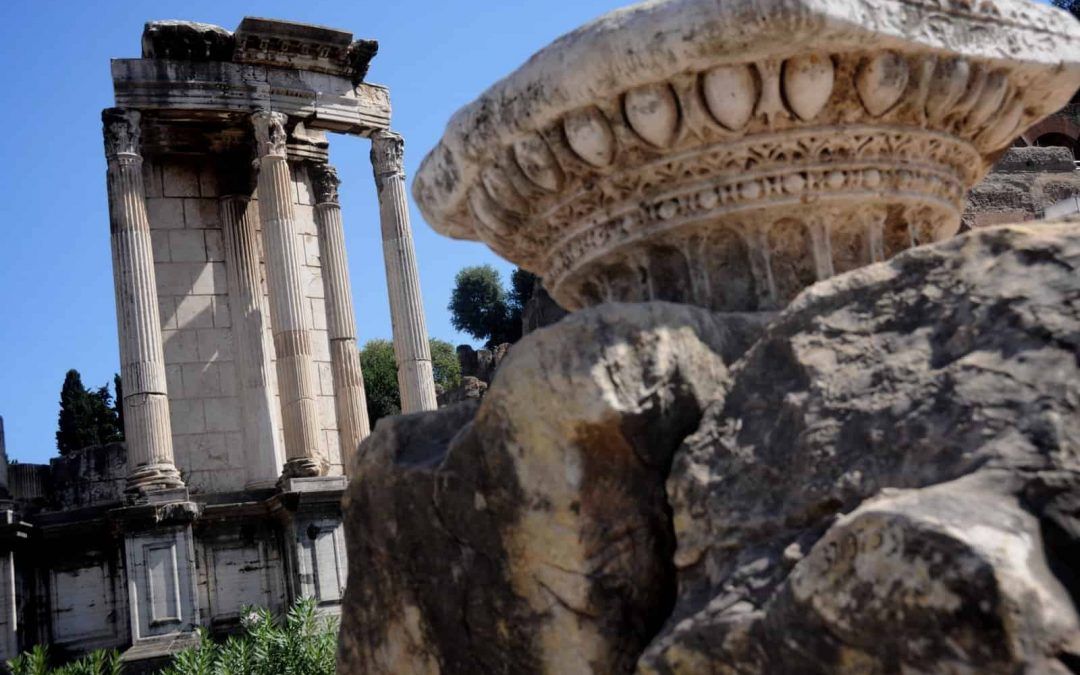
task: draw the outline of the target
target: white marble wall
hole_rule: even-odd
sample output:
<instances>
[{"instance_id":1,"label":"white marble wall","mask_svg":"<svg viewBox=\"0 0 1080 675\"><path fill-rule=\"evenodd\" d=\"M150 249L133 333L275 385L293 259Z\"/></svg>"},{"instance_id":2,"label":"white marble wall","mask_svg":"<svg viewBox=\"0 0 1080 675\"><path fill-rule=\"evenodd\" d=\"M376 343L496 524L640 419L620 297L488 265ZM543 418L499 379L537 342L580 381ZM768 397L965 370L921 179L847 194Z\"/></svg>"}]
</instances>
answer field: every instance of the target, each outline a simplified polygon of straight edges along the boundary
<instances>
[{"instance_id":1,"label":"white marble wall","mask_svg":"<svg viewBox=\"0 0 1080 675\"><path fill-rule=\"evenodd\" d=\"M209 158L170 158L166 161L148 157L144 165L148 209L153 242L176 463L191 490L207 493L243 490L246 479L239 421L240 412L230 324L228 288L218 201L218 182L214 164ZM297 228L305 253L305 276L314 329L313 342L320 396L323 451L331 466L330 474L341 475L341 468L317 234L315 230L312 193L306 169L294 166Z\"/></svg>"}]
</instances>

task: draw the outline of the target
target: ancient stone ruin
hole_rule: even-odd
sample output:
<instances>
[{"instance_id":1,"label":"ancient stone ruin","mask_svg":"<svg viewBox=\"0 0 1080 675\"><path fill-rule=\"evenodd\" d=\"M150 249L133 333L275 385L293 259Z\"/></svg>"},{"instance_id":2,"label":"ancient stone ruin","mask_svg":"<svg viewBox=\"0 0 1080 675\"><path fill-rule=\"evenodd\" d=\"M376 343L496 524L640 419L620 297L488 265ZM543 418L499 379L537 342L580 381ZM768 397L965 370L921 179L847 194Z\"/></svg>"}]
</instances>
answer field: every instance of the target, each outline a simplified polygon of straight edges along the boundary
<instances>
[{"instance_id":1,"label":"ancient stone ruin","mask_svg":"<svg viewBox=\"0 0 1080 675\"><path fill-rule=\"evenodd\" d=\"M571 315L522 339L507 355L483 399L390 419L363 443L344 503L350 567L338 664L341 673L709 673L1071 672L1080 658L1080 512L1080 226L1067 224L981 229L955 239L968 192L1024 130L1067 102L1080 84L1080 25L1063 11L1019 0L754 1L656 0L613 12L557 40L455 115L414 181L414 195L429 222L443 234L480 241L535 274Z\"/></svg>"},{"instance_id":2,"label":"ancient stone ruin","mask_svg":"<svg viewBox=\"0 0 1080 675\"><path fill-rule=\"evenodd\" d=\"M223 633L235 628L245 606L280 610L301 596L315 597L323 611L338 612L347 566L339 503L357 446L369 433L335 169L329 163L328 132L370 138L404 410L434 410L435 394L404 186L402 138L390 129L390 91L363 79L378 45L340 30L246 17L233 33L216 26L172 21L146 24L140 57L112 62L116 106L102 113L127 443L84 449L42 466L0 464L0 486L6 498L0 565L0 659L46 641L55 655L74 654L101 647L120 647L131 669L144 668L190 642L198 625Z\"/></svg>"}]
</instances>

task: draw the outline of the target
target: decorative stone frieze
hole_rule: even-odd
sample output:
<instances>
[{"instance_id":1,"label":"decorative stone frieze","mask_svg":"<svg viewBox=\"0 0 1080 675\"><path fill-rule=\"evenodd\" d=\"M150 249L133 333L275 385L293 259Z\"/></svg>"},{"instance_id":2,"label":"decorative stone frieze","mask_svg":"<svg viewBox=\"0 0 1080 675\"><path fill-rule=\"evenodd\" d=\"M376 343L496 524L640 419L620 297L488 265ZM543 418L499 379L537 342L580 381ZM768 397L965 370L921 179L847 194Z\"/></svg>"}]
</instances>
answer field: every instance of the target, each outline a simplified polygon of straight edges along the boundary
<instances>
[{"instance_id":1,"label":"decorative stone frieze","mask_svg":"<svg viewBox=\"0 0 1080 675\"><path fill-rule=\"evenodd\" d=\"M1080 82L1080 41L1075 23L1053 9L1017 0L960 2L837 0L828 3L759 1L750 5L687 0L666 0L610 14L558 40L458 113L417 174L413 194L430 224L448 236L484 241L501 255L542 276L553 297L569 309L615 300L677 300L722 310L761 309L783 305L808 283L891 255L909 246L950 236L957 230L966 194L1019 132L1065 103Z\"/></svg>"}]
</instances>

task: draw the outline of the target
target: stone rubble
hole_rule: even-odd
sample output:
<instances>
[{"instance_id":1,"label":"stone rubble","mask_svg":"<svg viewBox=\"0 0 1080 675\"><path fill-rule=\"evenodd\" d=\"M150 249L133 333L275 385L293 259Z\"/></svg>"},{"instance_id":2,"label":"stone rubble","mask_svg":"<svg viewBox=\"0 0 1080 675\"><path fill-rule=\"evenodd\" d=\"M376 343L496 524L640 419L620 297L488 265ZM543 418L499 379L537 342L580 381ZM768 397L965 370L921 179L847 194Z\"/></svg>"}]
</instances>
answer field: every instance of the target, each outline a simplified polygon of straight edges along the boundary
<instances>
[{"instance_id":1,"label":"stone rubble","mask_svg":"<svg viewBox=\"0 0 1080 675\"><path fill-rule=\"evenodd\" d=\"M1068 101L1080 84L1080 24L1059 10L1019 0L751 0L652 0L611 13L555 41L456 114L417 174L412 192L429 223L448 236L477 240L538 277L569 315L514 344L482 399L385 421L364 443L344 503L350 564L338 664L341 673L1036 673L1071 673L1080 654L1080 223L978 229L956 238L967 194L1023 131Z\"/></svg>"}]
</instances>

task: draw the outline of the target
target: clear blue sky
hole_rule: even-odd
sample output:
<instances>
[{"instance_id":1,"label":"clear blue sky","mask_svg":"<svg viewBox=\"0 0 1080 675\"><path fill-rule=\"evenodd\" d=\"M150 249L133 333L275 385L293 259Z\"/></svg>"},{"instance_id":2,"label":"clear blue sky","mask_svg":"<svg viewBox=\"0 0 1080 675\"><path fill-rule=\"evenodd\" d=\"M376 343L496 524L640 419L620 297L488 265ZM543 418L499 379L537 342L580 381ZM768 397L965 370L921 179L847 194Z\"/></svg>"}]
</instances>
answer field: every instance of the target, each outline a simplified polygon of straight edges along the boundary
<instances>
[{"instance_id":1,"label":"clear blue sky","mask_svg":"<svg viewBox=\"0 0 1080 675\"><path fill-rule=\"evenodd\" d=\"M193 19L233 29L246 14L330 25L381 43L367 79L391 87L394 127L404 135L409 179L424 154L435 144L451 114L557 36L622 3L618 0L518 1L400 0L361 3L354 0L98 0L1 0L0 5L0 83L6 102L0 109L0 189L6 204L0 225L0 414L4 418L9 456L22 462L43 462L53 455L59 391L67 368L79 369L87 386L103 384L119 369L99 111L112 104L109 58L138 57L143 23L155 19ZM360 341L390 336L390 324L367 142L338 136L332 139L332 160L343 178L342 199ZM466 264L495 263L506 278L512 268L478 244L451 241L434 233L413 208L413 223L429 329L432 336L458 343L468 341L451 328L446 308L454 274Z\"/></svg>"}]
</instances>

